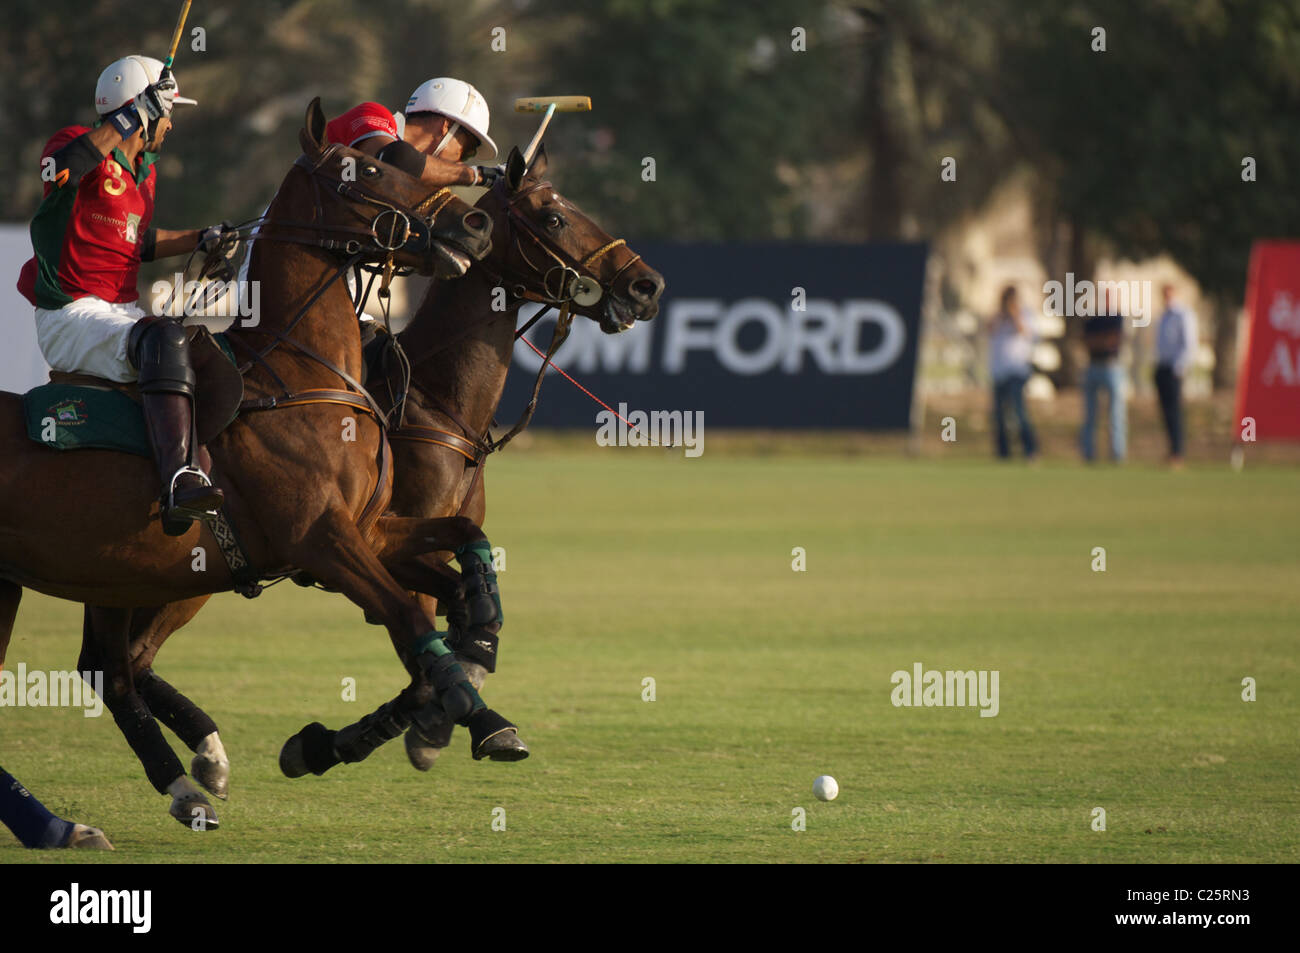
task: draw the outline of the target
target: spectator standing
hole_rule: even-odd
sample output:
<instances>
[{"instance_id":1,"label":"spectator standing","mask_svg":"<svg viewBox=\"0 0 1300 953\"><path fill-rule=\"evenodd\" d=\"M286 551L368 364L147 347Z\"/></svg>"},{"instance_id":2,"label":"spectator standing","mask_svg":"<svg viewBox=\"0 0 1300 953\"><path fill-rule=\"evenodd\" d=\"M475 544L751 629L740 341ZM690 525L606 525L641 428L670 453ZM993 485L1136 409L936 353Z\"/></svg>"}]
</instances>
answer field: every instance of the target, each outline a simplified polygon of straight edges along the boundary
<instances>
[{"instance_id":1,"label":"spectator standing","mask_svg":"<svg viewBox=\"0 0 1300 953\"><path fill-rule=\"evenodd\" d=\"M1161 288L1165 307L1157 325L1155 383L1170 447L1168 461L1171 467L1177 469L1183 465L1184 439L1184 424L1182 404L1182 382L1193 363L1198 346L1198 332L1196 314L1177 300L1174 286L1167 284Z\"/></svg>"},{"instance_id":2,"label":"spectator standing","mask_svg":"<svg viewBox=\"0 0 1300 953\"><path fill-rule=\"evenodd\" d=\"M1121 463L1126 455L1127 416L1125 379L1119 360L1123 334L1123 317L1119 313L1108 289L1099 314L1086 320L1084 326L1084 343L1090 357L1084 380L1085 418L1080 436L1081 451L1085 461L1092 462L1095 457L1095 432L1098 409L1098 393L1103 390L1108 393L1108 403L1111 459Z\"/></svg>"},{"instance_id":3,"label":"spectator standing","mask_svg":"<svg viewBox=\"0 0 1300 953\"><path fill-rule=\"evenodd\" d=\"M999 458L1008 459L1011 455L1006 418L1008 409L1014 410L1019 428L1022 448L1027 460L1034 461L1037 455L1036 435L1027 413L1023 391L1032 371L1032 353L1036 338L1033 316L1021 307L1015 286L1008 286L1002 291L1000 310L990 321L990 368L993 385L993 410L996 451Z\"/></svg>"}]
</instances>

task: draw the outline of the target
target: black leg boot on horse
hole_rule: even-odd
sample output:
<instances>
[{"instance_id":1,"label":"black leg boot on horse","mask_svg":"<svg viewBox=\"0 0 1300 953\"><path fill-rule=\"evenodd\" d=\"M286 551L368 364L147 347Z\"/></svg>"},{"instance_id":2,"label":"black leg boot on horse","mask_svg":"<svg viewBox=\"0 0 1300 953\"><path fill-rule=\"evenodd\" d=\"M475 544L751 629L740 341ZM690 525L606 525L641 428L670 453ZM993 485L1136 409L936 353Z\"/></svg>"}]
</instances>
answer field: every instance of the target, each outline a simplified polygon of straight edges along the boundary
<instances>
[{"instance_id":1,"label":"black leg boot on horse","mask_svg":"<svg viewBox=\"0 0 1300 953\"><path fill-rule=\"evenodd\" d=\"M223 493L195 463L198 450L194 418L195 374L190 361L188 340L183 326L176 318L144 318L132 329L128 343L128 356L139 373L138 387L141 394L148 433L161 481L160 516L164 533L170 536L184 536L195 520L214 516L224 501Z\"/></svg>"},{"instance_id":2,"label":"black leg boot on horse","mask_svg":"<svg viewBox=\"0 0 1300 953\"><path fill-rule=\"evenodd\" d=\"M471 686L477 691L481 689L487 675L495 672L495 668L503 619L497 575L493 567L490 543L485 539L461 547L453 552L461 566L465 595L465 607L448 611L449 632L446 638ZM417 770L428 771L449 744L456 721L449 717L438 718L427 710L424 717L416 717L404 740L408 760ZM494 760L520 760L528 755L527 746L516 736L503 736L486 755Z\"/></svg>"}]
</instances>

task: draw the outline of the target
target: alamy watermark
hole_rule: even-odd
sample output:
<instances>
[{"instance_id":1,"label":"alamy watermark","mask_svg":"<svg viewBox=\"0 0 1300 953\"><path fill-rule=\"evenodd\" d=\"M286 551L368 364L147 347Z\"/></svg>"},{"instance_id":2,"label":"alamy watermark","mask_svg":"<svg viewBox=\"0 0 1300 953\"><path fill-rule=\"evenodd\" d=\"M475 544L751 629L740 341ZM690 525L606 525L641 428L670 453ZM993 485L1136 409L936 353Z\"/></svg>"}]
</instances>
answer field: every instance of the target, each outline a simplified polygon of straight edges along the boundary
<instances>
[{"instance_id":1,"label":"alamy watermark","mask_svg":"<svg viewBox=\"0 0 1300 953\"><path fill-rule=\"evenodd\" d=\"M99 717L103 710L103 691L104 675L102 671L28 671L25 663L20 662L15 670L0 670L0 707L84 707L84 717Z\"/></svg>"},{"instance_id":2,"label":"alamy watermark","mask_svg":"<svg viewBox=\"0 0 1300 953\"><path fill-rule=\"evenodd\" d=\"M953 671L924 670L921 662L915 662L911 672L900 670L892 673L891 682L895 687L891 693L891 702L896 707L980 707L980 717L996 717L999 711L999 670Z\"/></svg>"},{"instance_id":3,"label":"alamy watermark","mask_svg":"<svg viewBox=\"0 0 1300 953\"><path fill-rule=\"evenodd\" d=\"M1065 283L1051 279L1043 284L1043 314L1071 317L1121 316L1131 318L1133 327L1145 327L1150 324L1153 314L1152 282L1148 281L1104 281L1096 282L1086 279L1076 281L1073 272L1067 272Z\"/></svg>"},{"instance_id":4,"label":"alamy watermark","mask_svg":"<svg viewBox=\"0 0 1300 953\"><path fill-rule=\"evenodd\" d=\"M682 446L686 457L700 457L703 452L704 411L628 411L627 403L620 403L617 411L603 410L596 415L597 430L596 441L599 446L649 446L672 447Z\"/></svg>"},{"instance_id":5,"label":"alamy watermark","mask_svg":"<svg viewBox=\"0 0 1300 953\"><path fill-rule=\"evenodd\" d=\"M260 282L256 280L244 281L225 281L215 280L204 283L194 280L186 281L183 273L176 273L171 280L163 279L154 282L151 288L153 314L180 317L200 316L240 318L240 327L250 328L260 324Z\"/></svg>"}]
</instances>

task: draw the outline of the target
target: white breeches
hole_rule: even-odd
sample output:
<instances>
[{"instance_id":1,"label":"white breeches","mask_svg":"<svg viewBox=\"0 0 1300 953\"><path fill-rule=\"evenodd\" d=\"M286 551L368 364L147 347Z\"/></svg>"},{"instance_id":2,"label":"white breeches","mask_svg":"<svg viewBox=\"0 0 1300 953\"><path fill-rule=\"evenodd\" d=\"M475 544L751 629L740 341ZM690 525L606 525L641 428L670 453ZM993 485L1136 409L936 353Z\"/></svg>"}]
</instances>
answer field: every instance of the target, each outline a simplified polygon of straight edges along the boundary
<instances>
[{"instance_id":1,"label":"white breeches","mask_svg":"<svg viewBox=\"0 0 1300 953\"><path fill-rule=\"evenodd\" d=\"M75 300L57 310L35 309L35 317L38 345L52 370L90 374L121 383L136 380L139 373L131 365L127 357L128 336L135 323L147 315L134 303L111 303L94 296L86 296Z\"/></svg>"}]
</instances>

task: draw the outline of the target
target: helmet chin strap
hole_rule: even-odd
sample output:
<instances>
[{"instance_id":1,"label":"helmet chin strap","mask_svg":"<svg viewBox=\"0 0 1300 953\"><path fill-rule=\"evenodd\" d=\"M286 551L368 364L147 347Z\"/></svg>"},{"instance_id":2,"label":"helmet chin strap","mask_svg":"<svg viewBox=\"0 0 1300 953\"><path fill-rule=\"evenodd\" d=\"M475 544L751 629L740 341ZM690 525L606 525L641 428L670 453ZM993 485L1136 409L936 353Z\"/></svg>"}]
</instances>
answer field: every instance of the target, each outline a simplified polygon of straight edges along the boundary
<instances>
[{"instance_id":1,"label":"helmet chin strap","mask_svg":"<svg viewBox=\"0 0 1300 953\"><path fill-rule=\"evenodd\" d=\"M431 155L437 157L460 129L460 122L452 122L447 132Z\"/></svg>"}]
</instances>

